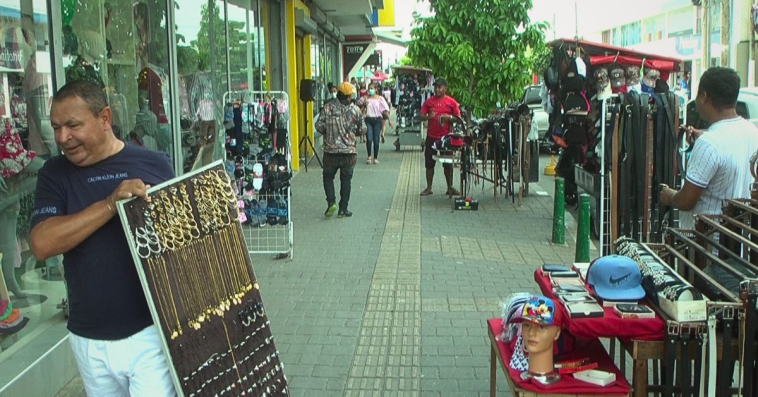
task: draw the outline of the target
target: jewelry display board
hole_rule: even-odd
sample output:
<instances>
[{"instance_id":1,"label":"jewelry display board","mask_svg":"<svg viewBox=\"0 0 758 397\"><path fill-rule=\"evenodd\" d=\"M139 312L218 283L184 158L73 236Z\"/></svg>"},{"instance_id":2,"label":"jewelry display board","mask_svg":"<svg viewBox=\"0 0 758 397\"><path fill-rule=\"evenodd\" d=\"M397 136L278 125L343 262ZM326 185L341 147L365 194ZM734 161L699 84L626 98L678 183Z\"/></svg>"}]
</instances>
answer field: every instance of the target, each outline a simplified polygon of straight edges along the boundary
<instances>
[{"instance_id":1,"label":"jewelry display board","mask_svg":"<svg viewBox=\"0 0 758 397\"><path fill-rule=\"evenodd\" d=\"M227 127L226 169L233 181L240 213L240 220L250 253L292 255L294 228L291 221L290 184L292 164L291 122L288 93L280 91L243 91L228 91L224 95L224 101L231 110L224 116Z\"/></svg>"},{"instance_id":2,"label":"jewelry display board","mask_svg":"<svg viewBox=\"0 0 758 397\"><path fill-rule=\"evenodd\" d=\"M289 395L287 382L273 338L239 220L237 202L231 182L221 162L217 161L209 166L149 189L147 198L118 202L118 209L153 319L160 332L164 348L178 395L189 397L239 395L262 396Z\"/></svg>"}]
</instances>

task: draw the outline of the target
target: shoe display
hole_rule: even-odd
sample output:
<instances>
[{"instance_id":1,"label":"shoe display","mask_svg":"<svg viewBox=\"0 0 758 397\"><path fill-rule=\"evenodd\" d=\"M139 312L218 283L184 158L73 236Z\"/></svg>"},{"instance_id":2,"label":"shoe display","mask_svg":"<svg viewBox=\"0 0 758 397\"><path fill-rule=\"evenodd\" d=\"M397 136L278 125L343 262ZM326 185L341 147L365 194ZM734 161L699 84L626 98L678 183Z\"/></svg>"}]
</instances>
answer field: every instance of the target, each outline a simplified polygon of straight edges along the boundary
<instances>
[{"instance_id":1,"label":"shoe display","mask_svg":"<svg viewBox=\"0 0 758 397\"><path fill-rule=\"evenodd\" d=\"M332 217L337 210L338 208L336 204L329 204L327 209L325 212L325 216L328 217Z\"/></svg>"},{"instance_id":2,"label":"shoe display","mask_svg":"<svg viewBox=\"0 0 758 397\"><path fill-rule=\"evenodd\" d=\"M354 214L348 210L340 210L338 213L338 217L341 218L346 217L350 217Z\"/></svg>"}]
</instances>

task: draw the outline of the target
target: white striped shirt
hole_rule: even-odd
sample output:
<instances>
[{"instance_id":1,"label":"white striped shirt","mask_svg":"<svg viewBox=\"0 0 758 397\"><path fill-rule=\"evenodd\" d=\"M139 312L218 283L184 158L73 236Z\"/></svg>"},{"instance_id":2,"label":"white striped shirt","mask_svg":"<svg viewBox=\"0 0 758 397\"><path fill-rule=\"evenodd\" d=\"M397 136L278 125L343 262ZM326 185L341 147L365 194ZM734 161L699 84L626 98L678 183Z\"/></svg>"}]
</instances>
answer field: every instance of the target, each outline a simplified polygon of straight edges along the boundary
<instances>
[{"instance_id":1,"label":"white striped shirt","mask_svg":"<svg viewBox=\"0 0 758 397\"><path fill-rule=\"evenodd\" d=\"M758 146L758 128L748 121L740 117L735 119L723 120L713 124L695 143L688 165L686 176L688 182L705 189L701 197L692 211L681 211L680 216L680 227L687 229L694 229L694 214L709 214L718 215L722 213L723 200L728 199L750 198L750 186L753 181L749 169L750 159Z\"/></svg>"}]
</instances>

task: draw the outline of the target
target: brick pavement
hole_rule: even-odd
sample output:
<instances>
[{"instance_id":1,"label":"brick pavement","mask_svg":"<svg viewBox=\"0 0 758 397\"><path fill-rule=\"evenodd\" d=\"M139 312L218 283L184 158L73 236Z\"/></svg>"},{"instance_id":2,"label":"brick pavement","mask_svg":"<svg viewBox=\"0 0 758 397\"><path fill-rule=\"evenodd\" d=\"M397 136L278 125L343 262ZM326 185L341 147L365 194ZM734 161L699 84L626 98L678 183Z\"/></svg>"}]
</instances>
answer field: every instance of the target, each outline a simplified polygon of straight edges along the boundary
<instances>
[{"instance_id":1,"label":"brick pavement","mask_svg":"<svg viewBox=\"0 0 758 397\"><path fill-rule=\"evenodd\" d=\"M502 197L495 204L490 187L485 191L475 185L473 195L482 202L478 212L453 211L451 201L444 194L418 197L424 185L421 152L394 152L388 139L380 154L381 166L366 165L361 154L355 172L350 209L356 214L350 219L324 219L325 202L318 165L293 178L293 220L295 224L295 247L293 260L275 260L266 256L252 257L273 331L294 396L388 396L428 397L489 395L489 346L484 320L499 315L499 302L514 291L538 291L532 280L533 269L545 262L569 262L573 257L573 245L555 246L548 243L551 231L552 198L535 195L526 198L521 209ZM446 191L440 167L434 185L435 192ZM75 380L65 396L79 396L82 385ZM498 377L500 396L509 395L501 370Z\"/></svg>"}]
</instances>

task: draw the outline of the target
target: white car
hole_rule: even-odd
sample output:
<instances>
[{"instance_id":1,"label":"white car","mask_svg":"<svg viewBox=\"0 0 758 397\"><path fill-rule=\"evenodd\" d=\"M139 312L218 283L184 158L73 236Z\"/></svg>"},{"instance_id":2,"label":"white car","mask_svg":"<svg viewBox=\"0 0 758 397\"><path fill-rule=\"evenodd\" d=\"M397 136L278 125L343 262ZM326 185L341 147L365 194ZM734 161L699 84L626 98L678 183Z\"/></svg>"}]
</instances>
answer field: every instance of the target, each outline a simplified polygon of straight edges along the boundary
<instances>
[{"instance_id":1,"label":"white car","mask_svg":"<svg viewBox=\"0 0 758 397\"><path fill-rule=\"evenodd\" d=\"M750 121L755 125L758 126L758 88L754 87L748 88L741 88L739 94L736 109L738 115ZM696 108L695 99L691 99L687 104L686 117L686 125L692 126L698 129L704 129L708 128L708 124L703 120L701 120Z\"/></svg>"},{"instance_id":2,"label":"white car","mask_svg":"<svg viewBox=\"0 0 758 397\"><path fill-rule=\"evenodd\" d=\"M520 103L521 104L526 104L534 114L534 119L537 123L539 133L542 138L549 128L549 117L542 107L540 94L541 86L537 85L526 87Z\"/></svg>"}]
</instances>

